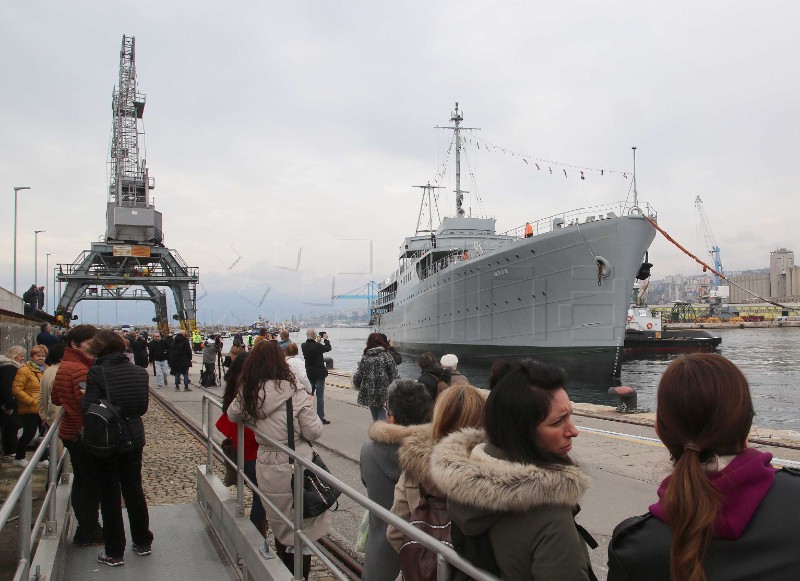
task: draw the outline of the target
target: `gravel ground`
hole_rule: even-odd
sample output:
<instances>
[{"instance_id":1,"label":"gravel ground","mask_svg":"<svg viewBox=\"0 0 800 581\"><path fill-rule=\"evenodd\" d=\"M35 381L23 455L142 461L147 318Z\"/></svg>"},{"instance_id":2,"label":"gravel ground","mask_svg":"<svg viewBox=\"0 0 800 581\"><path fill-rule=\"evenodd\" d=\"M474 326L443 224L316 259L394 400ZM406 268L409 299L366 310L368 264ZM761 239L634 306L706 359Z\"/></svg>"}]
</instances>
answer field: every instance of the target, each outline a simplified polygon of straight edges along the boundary
<instances>
[{"instance_id":1,"label":"gravel ground","mask_svg":"<svg viewBox=\"0 0 800 581\"><path fill-rule=\"evenodd\" d=\"M195 466L206 463L206 447L166 412L157 401L151 399L151 404L148 412L144 417L147 444L143 456L143 487L149 505L154 506L194 502L196 498L195 483ZM313 557L310 580L327 581L333 579L324 567ZM245 507L248 514L252 503L252 492L245 487ZM220 479L225 475L220 462L215 462L215 472ZM269 539L274 550L274 542L270 532ZM231 490L235 495L235 486Z\"/></svg>"}]
</instances>

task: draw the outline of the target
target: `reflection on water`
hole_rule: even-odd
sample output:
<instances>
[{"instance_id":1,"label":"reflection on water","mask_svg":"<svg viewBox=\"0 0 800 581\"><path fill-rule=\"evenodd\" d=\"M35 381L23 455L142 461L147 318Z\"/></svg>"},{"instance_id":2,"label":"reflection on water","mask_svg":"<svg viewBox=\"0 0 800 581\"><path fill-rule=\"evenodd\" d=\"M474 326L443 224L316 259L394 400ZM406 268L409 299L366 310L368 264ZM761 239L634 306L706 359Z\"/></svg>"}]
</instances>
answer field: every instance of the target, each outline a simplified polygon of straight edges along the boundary
<instances>
[{"instance_id":1,"label":"reflection on water","mask_svg":"<svg viewBox=\"0 0 800 581\"><path fill-rule=\"evenodd\" d=\"M737 329L715 330L722 338L722 345L718 352L737 364L745 374L749 381L756 411L755 424L762 427L800 430L800 339L800 328L778 328L774 329ZM637 388L639 406L655 409L657 385L663 371L676 355L625 361L622 367L622 384ZM337 369L354 371L362 355L369 329L334 329L327 329L333 348L330 354ZM605 379L594 382L584 379L569 381L570 394L573 401L611 405L616 405L615 399L606 394L611 382ZM461 364L458 369L477 387L488 387L489 368ZM401 377L417 378L420 373L415 360L406 360L399 366ZM305 332L291 334L292 341L300 342L305 340Z\"/></svg>"}]
</instances>

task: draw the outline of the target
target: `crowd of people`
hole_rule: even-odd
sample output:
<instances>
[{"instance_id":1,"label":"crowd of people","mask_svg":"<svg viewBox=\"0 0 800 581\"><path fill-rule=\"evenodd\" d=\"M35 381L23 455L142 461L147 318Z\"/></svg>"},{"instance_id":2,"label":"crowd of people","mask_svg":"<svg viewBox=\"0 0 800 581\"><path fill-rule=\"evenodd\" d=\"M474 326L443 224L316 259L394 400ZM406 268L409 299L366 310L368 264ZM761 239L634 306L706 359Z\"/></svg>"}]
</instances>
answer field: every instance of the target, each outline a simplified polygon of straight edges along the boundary
<instances>
[{"instance_id":1,"label":"crowd of people","mask_svg":"<svg viewBox=\"0 0 800 581\"><path fill-rule=\"evenodd\" d=\"M370 499L406 521L429 531L475 565L505 579L596 579L588 554L598 544L575 520L590 480L570 455L577 430L563 370L538 360L496 361L491 370L488 389L477 389L459 369L457 355L424 353L418 359L418 379L399 378L400 355L385 335L371 332L353 377L359 404L369 409L371 421L360 459L361 478ZM694 354L674 359L659 383L656 431L672 457L673 471L658 489L658 500L645 515L625 519L615 530L608 549L609 579L645 580L788 579L798 567L800 474L771 467L772 456L746 447L754 413L747 380L734 364L717 354ZM0 360L3 453L13 452L15 465L26 466L25 452L40 425L52 422L60 406L65 411L58 438L71 454L74 476L71 500L78 525L73 542L81 546L105 544L97 560L112 567L124 564L125 541L121 497L128 512L133 552L143 556L151 553L153 540L141 478L145 434L142 419L148 408L149 363L156 370L157 387L167 386L170 372L188 390L192 348L187 335L124 338L117 333L81 324L71 329L59 345L11 348ZM291 570L295 562L293 532L277 511L293 520L292 462L271 443L293 441L296 453L309 460L326 424L324 397L327 368L324 355L333 349L327 334L310 329L300 346L284 335L259 334L250 348L237 337L224 360L223 412L215 424L233 448L244 445L245 474L271 502L263 504L255 494L250 519L265 539L271 527L277 555ZM374 514L368 514L363 580L435 579L436 560L432 553ZM81 428L90 404L112 395L130 430L130 448L100 459L80 444ZM331 514L327 511L303 521L303 532L314 541L330 533ZM202 348L204 373L213 372L222 359L219 337L209 337ZM254 425L258 433L246 427L242 444L237 439L237 421ZM310 572L310 551L300 556L305 579ZM469 578L454 570L454 579Z\"/></svg>"}]
</instances>

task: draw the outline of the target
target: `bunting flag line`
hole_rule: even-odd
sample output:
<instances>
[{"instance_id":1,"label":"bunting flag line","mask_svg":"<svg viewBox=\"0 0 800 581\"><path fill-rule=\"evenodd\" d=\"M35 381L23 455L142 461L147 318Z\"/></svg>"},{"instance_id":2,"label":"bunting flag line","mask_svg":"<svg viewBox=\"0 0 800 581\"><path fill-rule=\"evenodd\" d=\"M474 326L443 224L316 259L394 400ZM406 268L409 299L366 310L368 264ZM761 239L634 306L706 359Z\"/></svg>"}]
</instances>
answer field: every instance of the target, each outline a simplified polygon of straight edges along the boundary
<instances>
[{"instance_id":1,"label":"bunting flag line","mask_svg":"<svg viewBox=\"0 0 800 581\"><path fill-rule=\"evenodd\" d=\"M479 149L489 152L501 152L516 158L520 158L527 165L533 164L537 171L541 171L540 163L545 164L550 174L553 174L553 166L561 169L565 177L569 178L568 169L576 170L580 179L586 181L588 175L593 172L603 176L607 174L614 174L619 175L627 180L628 178L627 171L614 170L590 167L544 159L522 153L493 144L473 134L464 137L464 141L468 143L473 144ZM449 149L446 156L449 157L450 151Z\"/></svg>"}]
</instances>

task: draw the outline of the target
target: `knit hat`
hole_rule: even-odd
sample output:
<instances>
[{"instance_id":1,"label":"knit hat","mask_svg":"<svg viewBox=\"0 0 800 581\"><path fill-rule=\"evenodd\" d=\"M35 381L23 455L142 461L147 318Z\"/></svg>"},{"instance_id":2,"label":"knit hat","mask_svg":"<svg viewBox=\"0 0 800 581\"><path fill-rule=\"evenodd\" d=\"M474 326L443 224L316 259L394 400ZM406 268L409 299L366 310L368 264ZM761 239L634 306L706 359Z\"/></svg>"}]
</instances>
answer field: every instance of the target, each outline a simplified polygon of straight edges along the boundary
<instances>
[{"instance_id":1,"label":"knit hat","mask_svg":"<svg viewBox=\"0 0 800 581\"><path fill-rule=\"evenodd\" d=\"M442 367L453 370L457 367L458 363L458 359L456 355L452 354L446 354L441 358L440 362Z\"/></svg>"}]
</instances>

